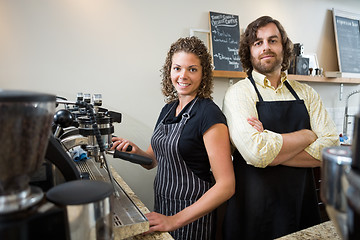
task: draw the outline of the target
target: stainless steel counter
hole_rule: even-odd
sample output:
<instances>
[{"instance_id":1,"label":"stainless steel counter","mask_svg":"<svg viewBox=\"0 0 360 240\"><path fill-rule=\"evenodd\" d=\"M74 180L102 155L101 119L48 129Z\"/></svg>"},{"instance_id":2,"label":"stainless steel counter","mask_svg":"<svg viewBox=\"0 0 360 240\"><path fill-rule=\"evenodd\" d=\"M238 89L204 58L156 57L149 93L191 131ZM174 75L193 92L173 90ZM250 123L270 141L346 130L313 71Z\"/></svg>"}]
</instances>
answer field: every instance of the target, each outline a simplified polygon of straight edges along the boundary
<instances>
[{"instance_id":1,"label":"stainless steel counter","mask_svg":"<svg viewBox=\"0 0 360 240\"><path fill-rule=\"evenodd\" d=\"M146 235L141 234L149 229L149 225L147 219L146 222L146 227L142 226L136 226L136 225L132 227L129 226L127 230L126 229L127 235L131 235L132 237L126 239L142 239L146 240L155 239L174 240L173 239L169 233L159 233L159 232ZM150 212L149 210L142 202L125 182L114 169L115 168L110 167L113 175L116 181L126 193L129 198L135 206L139 209L142 214L145 214ZM125 234L125 230L122 232L115 233L115 239L124 239L122 238Z\"/></svg>"},{"instance_id":2,"label":"stainless steel counter","mask_svg":"<svg viewBox=\"0 0 360 240\"><path fill-rule=\"evenodd\" d=\"M143 240L152 239L173 239L169 233L156 233L144 235L142 234L149 229L149 223L144 214L149 213L148 209L135 194L115 170L111 165L110 169L116 183L115 187L119 195L118 197L114 198L113 211L113 224L114 236L116 240L123 239L145 239ZM104 168L100 168L98 163L91 159L80 162L77 164L81 172L88 172L90 175L90 179L109 182L108 172Z\"/></svg>"}]
</instances>

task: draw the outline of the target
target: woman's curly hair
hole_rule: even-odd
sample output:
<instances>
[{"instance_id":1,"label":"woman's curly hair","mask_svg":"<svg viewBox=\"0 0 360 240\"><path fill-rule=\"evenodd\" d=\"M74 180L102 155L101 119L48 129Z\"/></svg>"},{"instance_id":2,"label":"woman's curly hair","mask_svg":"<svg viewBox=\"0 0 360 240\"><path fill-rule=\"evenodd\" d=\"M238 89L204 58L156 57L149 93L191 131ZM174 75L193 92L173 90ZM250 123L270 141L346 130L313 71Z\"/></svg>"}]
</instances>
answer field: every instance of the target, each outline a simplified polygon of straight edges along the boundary
<instances>
[{"instance_id":1,"label":"woman's curly hair","mask_svg":"<svg viewBox=\"0 0 360 240\"><path fill-rule=\"evenodd\" d=\"M243 68L247 73L249 75L253 69L252 62L251 64L251 59L250 46L256 41L257 37L257 33L258 29L270 23L274 23L278 28L281 35L283 48L283 54L284 54L283 58L282 67L281 71L284 71L288 69L290 64L290 60L293 56L293 44L288 37L286 32L283 27L278 20L276 20L268 16L262 16L249 24L245 31L242 35L240 41L239 54Z\"/></svg>"},{"instance_id":2,"label":"woman's curly hair","mask_svg":"<svg viewBox=\"0 0 360 240\"><path fill-rule=\"evenodd\" d=\"M198 91L197 96L201 98L208 98L212 99L211 95L213 87L212 58L205 45L199 38L193 36L191 37L187 37L181 38L171 45L170 50L168 51L166 59L161 71L162 81L161 83L162 87L162 92L166 98L165 101L168 103L178 99L178 96L175 88L172 83L171 78L171 74L172 59L174 54L178 52L182 52L191 53L195 54L200 60L202 68L202 79Z\"/></svg>"}]
</instances>

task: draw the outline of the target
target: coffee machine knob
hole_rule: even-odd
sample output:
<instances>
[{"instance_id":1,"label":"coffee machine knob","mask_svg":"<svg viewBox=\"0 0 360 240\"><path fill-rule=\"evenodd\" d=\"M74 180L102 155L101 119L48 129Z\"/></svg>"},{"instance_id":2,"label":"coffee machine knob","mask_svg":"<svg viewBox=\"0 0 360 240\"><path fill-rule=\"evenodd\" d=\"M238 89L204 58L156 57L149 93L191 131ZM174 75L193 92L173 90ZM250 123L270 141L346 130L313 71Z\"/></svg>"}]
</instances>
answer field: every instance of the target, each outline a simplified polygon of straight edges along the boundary
<instances>
[{"instance_id":1,"label":"coffee machine knob","mask_svg":"<svg viewBox=\"0 0 360 240\"><path fill-rule=\"evenodd\" d=\"M71 112L65 109L61 109L63 110L59 110L55 113L54 118L53 120L55 124L61 126L59 127L65 128L71 126L73 122L74 118Z\"/></svg>"}]
</instances>

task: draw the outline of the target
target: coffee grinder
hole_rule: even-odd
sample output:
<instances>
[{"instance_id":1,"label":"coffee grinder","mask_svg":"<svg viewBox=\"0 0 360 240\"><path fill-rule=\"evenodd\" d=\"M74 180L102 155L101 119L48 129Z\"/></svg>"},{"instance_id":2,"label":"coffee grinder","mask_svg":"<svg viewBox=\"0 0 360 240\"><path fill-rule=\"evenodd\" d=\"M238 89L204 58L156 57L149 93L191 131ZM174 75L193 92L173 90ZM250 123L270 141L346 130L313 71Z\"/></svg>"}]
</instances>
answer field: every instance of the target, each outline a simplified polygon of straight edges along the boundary
<instances>
[{"instance_id":1,"label":"coffee grinder","mask_svg":"<svg viewBox=\"0 0 360 240\"><path fill-rule=\"evenodd\" d=\"M65 212L60 208L46 201L42 189L29 184L31 175L39 169L43 162L49 139L52 121L55 110L55 96L50 95L18 91L0 91L0 172L0 239L45 239L66 239L66 235Z\"/></svg>"}]
</instances>

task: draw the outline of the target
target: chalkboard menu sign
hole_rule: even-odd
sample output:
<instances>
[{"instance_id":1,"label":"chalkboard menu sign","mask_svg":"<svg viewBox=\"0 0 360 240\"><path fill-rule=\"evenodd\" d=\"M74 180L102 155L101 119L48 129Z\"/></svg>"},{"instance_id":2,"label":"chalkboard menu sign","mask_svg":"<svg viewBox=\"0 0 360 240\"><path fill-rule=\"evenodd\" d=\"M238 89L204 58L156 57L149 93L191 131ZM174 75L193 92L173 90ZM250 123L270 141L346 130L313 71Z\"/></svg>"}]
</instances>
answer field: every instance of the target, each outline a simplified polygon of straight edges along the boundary
<instances>
[{"instance_id":1,"label":"chalkboard menu sign","mask_svg":"<svg viewBox=\"0 0 360 240\"><path fill-rule=\"evenodd\" d=\"M340 72L349 73L360 73L360 26L360 15L354 13L350 13L333 9L334 28L335 32L337 51L339 67Z\"/></svg>"},{"instance_id":2,"label":"chalkboard menu sign","mask_svg":"<svg viewBox=\"0 0 360 240\"><path fill-rule=\"evenodd\" d=\"M210 33L211 37L212 50L214 65L214 70L229 71L242 71L241 63L240 62L240 58L238 54L240 37L239 19L238 16L234 15L213 12L209 12Z\"/></svg>"}]
</instances>

